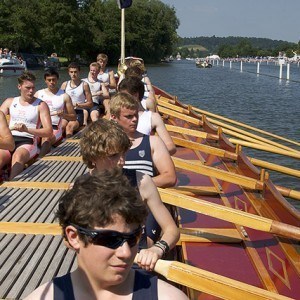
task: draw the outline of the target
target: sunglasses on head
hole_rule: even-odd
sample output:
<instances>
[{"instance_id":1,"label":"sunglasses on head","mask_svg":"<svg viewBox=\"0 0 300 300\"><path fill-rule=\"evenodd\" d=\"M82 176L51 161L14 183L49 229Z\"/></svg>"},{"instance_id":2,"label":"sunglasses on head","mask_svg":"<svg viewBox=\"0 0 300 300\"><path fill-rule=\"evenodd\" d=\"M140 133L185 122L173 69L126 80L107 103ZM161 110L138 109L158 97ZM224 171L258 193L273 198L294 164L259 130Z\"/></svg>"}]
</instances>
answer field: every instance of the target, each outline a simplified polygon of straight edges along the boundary
<instances>
[{"instance_id":1,"label":"sunglasses on head","mask_svg":"<svg viewBox=\"0 0 300 300\"><path fill-rule=\"evenodd\" d=\"M126 242L127 242L131 249L133 247L139 242L142 232L142 227L140 226L135 230L129 233L122 233L117 231L111 230L105 230L87 229L74 224L69 224L76 228L79 234L82 234L91 238L91 243L95 245L103 246L112 249L116 249L121 246Z\"/></svg>"}]
</instances>

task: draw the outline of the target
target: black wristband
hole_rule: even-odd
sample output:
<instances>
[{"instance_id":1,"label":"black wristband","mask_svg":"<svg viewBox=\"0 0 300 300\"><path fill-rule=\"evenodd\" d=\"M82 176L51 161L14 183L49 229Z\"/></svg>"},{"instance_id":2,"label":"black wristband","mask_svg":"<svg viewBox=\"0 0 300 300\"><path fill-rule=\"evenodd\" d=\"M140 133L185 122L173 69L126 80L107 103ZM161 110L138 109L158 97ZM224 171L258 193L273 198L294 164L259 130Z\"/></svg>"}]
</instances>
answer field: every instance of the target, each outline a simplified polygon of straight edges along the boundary
<instances>
[{"instance_id":1,"label":"black wristband","mask_svg":"<svg viewBox=\"0 0 300 300\"><path fill-rule=\"evenodd\" d=\"M163 250L163 257L165 257L169 251L169 245L163 240L159 240L161 241L158 241L153 245Z\"/></svg>"}]
</instances>

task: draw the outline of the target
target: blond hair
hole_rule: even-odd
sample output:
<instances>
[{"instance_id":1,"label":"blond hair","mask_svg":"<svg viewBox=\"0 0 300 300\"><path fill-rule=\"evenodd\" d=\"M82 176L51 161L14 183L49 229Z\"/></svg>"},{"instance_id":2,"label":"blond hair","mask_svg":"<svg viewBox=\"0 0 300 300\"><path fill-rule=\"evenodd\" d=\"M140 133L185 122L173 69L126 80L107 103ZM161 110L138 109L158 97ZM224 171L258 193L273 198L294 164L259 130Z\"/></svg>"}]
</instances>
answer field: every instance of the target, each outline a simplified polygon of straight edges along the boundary
<instances>
[{"instance_id":1,"label":"blond hair","mask_svg":"<svg viewBox=\"0 0 300 300\"><path fill-rule=\"evenodd\" d=\"M138 110L138 103L136 99L131 95L127 93L123 92L120 92L115 95L114 95L110 101L110 113L118 118L120 117L121 109L121 108L125 108L131 110Z\"/></svg>"},{"instance_id":2,"label":"blond hair","mask_svg":"<svg viewBox=\"0 0 300 300\"><path fill-rule=\"evenodd\" d=\"M103 53L101 53L97 55L97 61L102 60L106 62L108 62L108 56L105 54Z\"/></svg>"}]
</instances>

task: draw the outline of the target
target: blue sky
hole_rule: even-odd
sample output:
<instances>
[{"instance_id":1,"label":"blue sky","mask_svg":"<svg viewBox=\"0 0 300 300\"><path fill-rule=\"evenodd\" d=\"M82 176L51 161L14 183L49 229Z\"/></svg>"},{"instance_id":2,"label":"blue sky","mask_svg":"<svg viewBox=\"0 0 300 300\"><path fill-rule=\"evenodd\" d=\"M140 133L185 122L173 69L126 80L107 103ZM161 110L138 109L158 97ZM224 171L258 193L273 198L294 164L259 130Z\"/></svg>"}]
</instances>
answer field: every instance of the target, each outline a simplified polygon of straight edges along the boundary
<instances>
[{"instance_id":1,"label":"blue sky","mask_svg":"<svg viewBox=\"0 0 300 300\"><path fill-rule=\"evenodd\" d=\"M284 1L274 0L182 0L160 0L163 2L175 7L177 17L180 19L180 25L177 32L182 37L209 36L214 35L218 37L236 36L269 38L273 39L299 43L300 37L300 0L288 0Z\"/></svg>"}]
</instances>

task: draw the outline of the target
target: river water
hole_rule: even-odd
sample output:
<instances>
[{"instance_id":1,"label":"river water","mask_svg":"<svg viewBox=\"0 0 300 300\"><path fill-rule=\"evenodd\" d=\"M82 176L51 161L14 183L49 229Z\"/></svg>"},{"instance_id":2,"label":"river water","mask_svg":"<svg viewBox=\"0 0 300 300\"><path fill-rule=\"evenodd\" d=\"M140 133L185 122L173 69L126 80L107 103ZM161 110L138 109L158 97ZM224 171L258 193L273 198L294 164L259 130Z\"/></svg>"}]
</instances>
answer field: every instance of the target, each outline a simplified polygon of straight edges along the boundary
<instances>
[{"instance_id":1,"label":"river water","mask_svg":"<svg viewBox=\"0 0 300 300\"><path fill-rule=\"evenodd\" d=\"M153 83L171 94L176 95L181 102L224 116L299 142L300 138L300 69L295 63L290 66L290 81L283 79L278 79L279 67L272 64L260 64L260 75L256 75L256 64L243 63L243 71L240 71L240 63L233 63L231 69L226 61L225 66L216 64L210 69L203 69L195 67L195 62L183 60L164 64L147 66L148 74ZM250 156L279 164L300 170L300 161L296 159L274 154L244 148L244 151ZM5 98L18 95L17 84L17 77L4 78L0 76L0 101L2 102ZM276 184L288 187L293 189L300 190L300 179L291 176L270 172L271 178ZM42 70L33 71L37 76L36 89L44 87ZM68 79L67 69L60 70L60 78L61 82ZM293 205L300 209L300 201L290 200ZM81 77L87 77L88 68L84 68L81 73ZM300 148L284 142L279 142L299 150ZM286 77L285 68L282 77Z\"/></svg>"}]
</instances>

